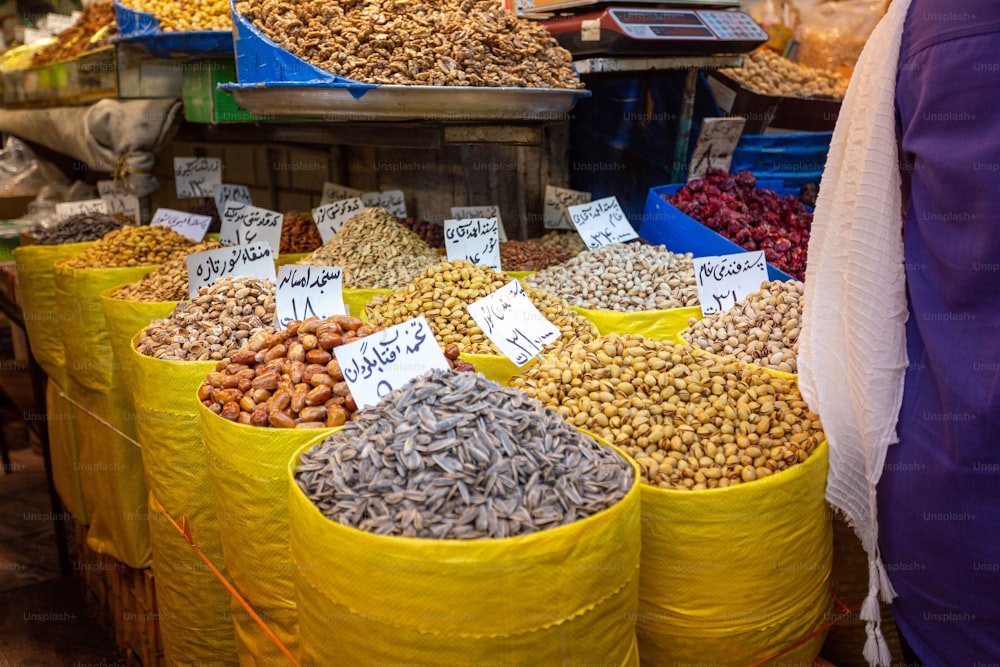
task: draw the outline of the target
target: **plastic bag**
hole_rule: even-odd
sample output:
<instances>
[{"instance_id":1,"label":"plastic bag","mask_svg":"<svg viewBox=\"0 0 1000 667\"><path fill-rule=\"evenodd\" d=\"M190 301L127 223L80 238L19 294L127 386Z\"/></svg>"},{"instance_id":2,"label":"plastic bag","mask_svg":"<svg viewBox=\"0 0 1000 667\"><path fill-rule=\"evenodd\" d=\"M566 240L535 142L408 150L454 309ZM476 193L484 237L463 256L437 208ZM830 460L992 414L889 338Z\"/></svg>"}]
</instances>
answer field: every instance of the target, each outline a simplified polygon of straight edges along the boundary
<instances>
[{"instance_id":1,"label":"plastic bag","mask_svg":"<svg viewBox=\"0 0 1000 667\"><path fill-rule=\"evenodd\" d=\"M324 438L318 437L291 456L286 468L296 597L299 603L303 665L421 664L430 667L461 664L550 665L638 665L634 629L640 548L640 514L638 482L620 502L605 511L565 526L513 538L477 540L438 540L380 536L339 524L324 517L294 482L294 470L303 454Z\"/></svg>"},{"instance_id":2,"label":"plastic bag","mask_svg":"<svg viewBox=\"0 0 1000 667\"><path fill-rule=\"evenodd\" d=\"M292 580L294 565L289 544L289 529L287 465L293 454L306 442L331 433L336 429L283 429L247 426L223 419L199 403L203 439L225 563L234 586L292 654L298 654L298 618ZM237 644L241 664L268 667L291 664L288 660L234 598L232 605Z\"/></svg>"},{"instance_id":3,"label":"plastic bag","mask_svg":"<svg viewBox=\"0 0 1000 667\"><path fill-rule=\"evenodd\" d=\"M202 439L197 390L217 362L169 361L146 356L134 350L139 337L138 333L130 342L131 365L135 378L132 385L137 417L136 426L150 498L150 531L161 635L168 664L239 665L229 593L184 538L161 512L160 507L176 520L186 519L193 539L204 554L223 575L227 575Z\"/></svg>"},{"instance_id":4,"label":"plastic bag","mask_svg":"<svg viewBox=\"0 0 1000 667\"><path fill-rule=\"evenodd\" d=\"M802 11L798 32L798 45L797 60L803 65L831 70L852 71L869 36L884 13L887 3L883 0L845 0L818 4Z\"/></svg>"},{"instance_id":5,"label":"plastic bag","mask_svg":"<svg viewBox=\"0 0 1000 667\"><path fill-rule=\"evenodd\" d=\"M699 492L660 489L642 485L642 553L638 634L642 664L651 667L703 662L707 658L720 667L744 667L777 653L817 630L827 619L832 603L829 584L832 562L832 531L824 497L828 464L828 447L825 440L804 463L748 484ZM824 641L824 631L768 665L812 665Z\"/></svg>"},{"instance_id":6,"label":"plastic bag","mask_svg":"<svg viewBox=\"0 0 1000 667\"><path fill-rule=\"evenodd\" d=\"M678 332L688 328L690 318L700 320L702 315L700 306L662 310L656 310L625 312L588 309L572 306L574 310L596 326L601 336L617 333L637 334L655 340L673 340Z\"/></svg>"}]
</instances>

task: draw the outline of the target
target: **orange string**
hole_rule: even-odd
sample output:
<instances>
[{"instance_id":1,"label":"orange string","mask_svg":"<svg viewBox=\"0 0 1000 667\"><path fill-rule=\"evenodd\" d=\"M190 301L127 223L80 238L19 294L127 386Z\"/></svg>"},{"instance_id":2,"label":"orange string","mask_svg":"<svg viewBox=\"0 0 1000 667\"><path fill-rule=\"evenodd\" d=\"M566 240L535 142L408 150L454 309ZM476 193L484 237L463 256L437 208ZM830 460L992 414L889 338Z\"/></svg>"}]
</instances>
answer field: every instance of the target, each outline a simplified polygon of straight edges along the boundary
<instances>
[{"instance_id":1,"label":"orange string","mask_svg":"<svg viewBox=\"0 0 1000 667\"><path fill-rule=\"evenodd\" d=\"M151 495L156 507L170 522L178 531L206 564L213 573L256 623L260 626L267 636L291 662L296 667L301 667L300 663L296 660L282 642L252 608L236 589L214 565L200 549L195 542L191 533L189 524L186 517L182 517L179 523L163 508L156 497Z\"/></svg>"},{"instance_id":2,"label":"orange string","mask_svg":"<svg viewBox=\"0 0 1000 667\"><path fill-rule=\"evenodd\" d=\"M802 645L841 622L860 607L852 609L840 600L832 586L830 588L834 601L840 609L840 614L836 615L833 619L825 623L815 630L801 639L778 652L773 654L754 663L748 667L758 667L787 653Z\"/></svg>"}]
</instances>

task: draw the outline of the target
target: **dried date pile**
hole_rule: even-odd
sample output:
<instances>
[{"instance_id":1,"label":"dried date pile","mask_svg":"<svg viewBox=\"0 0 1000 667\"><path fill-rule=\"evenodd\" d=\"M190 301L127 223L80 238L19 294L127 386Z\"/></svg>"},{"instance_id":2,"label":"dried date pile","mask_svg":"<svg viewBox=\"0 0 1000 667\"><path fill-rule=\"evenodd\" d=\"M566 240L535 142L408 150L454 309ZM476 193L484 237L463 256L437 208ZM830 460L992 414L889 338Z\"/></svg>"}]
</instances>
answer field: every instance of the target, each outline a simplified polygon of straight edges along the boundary
<instances>
[{"instance_id":1,"label":"dried date pile","mask_svg":"<svg viewBox=\"0 0 1000 667\"><path fill-rule=\"evenodd\" d=\"M505 11L495 0L450 0L403 2L396 0L348 0L336 3L319 0L292 2L285 0L244 0L236 3L236 10L281 47L321 69L361 82L383 84L452 86L501 86L539 88L579 88L583 86L571 66L572 57L541 24L518 18Z\"/></svg>"}]
</instances>

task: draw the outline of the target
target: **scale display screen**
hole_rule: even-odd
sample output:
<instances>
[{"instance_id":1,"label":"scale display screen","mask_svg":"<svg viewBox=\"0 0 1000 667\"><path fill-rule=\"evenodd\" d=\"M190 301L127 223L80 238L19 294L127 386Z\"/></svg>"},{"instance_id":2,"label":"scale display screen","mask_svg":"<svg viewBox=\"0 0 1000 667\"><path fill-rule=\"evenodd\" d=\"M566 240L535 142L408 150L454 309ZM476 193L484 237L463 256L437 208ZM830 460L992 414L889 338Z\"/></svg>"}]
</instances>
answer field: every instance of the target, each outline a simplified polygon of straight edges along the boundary
<instances>
[{"instance_id":1,"label":"scale display screen","mask_svg":"<svg viewBox=\"0 0 1000 667\"><path fill-rule=\"evenodd\" d=\"M713 34L709 29L702 27L674 26L665 26L655 25L650 27L651 32L656 36L665 37L693 37L714 38Z\"/></svg>"},{"instance_id":2,"label":"scale display screen","mask_svg":"<svg viewBox=\"0 0 1000 667\"><path fill-rule=\"evenodd\" d=\"M628 11L614 10L614 16L621 24L669 25L674 26L699 26L704 25L697 15L692 12L660 12L638 11Z\"/></svg>"}]
</instances>

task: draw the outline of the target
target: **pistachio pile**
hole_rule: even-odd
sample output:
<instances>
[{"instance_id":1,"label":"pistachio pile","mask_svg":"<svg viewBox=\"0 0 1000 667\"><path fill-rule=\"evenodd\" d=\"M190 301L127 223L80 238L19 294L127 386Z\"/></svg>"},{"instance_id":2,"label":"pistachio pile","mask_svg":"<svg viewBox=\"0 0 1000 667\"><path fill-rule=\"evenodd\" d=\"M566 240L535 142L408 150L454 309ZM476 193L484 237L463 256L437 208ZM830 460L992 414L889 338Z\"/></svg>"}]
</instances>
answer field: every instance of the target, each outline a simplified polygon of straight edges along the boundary
<instances>
[{"instance_id":1,"label":"pistachio pile","mask_svg":"<svg viewBox=\"0 0 1000 667\"><path fill-rule=\"evenodd\" d=\"M165 226L134 226L126 225L107 234L81 253L61 262L61 266L80 269L85 268L103 268L132 267L162 264L187 252L194 242Z\"/></svg>"},{"instance_id":2,"label":"pistachio pile","mask_svg":"<svg viewBox=\"0 0 1000 667\"><path fill-rule=\"evenodd\" d=\"M541 271L525 279L528 285L551 292L565 299L572 305L589 309L623 311L663 310L698 305L698 298L692 254L674 254L662 246L654 246L635 243L615 244L584 251L565 262Z\"/></svg>"},{"instance_id":3,"label":"pistachio pile","mask_svg":"<svg viewBox=\"0 0 1000 667\"><path fill-rule=\"evenodd\" d=\"M511 379L510 386L525 391L565 417L572 424L590 430L622 448L639 463L644 482L663 489L702 490L732 486L766 477L805 461L825 438L818 416L810 412L795 383L741 363L730 357L710 357L691 347L629 335L614 334L589 342L576 342L546 354L541 361Z\"/></svg>"},{"instance_id":4,"label":"pistachio pile","mask_svg":"<svg viewBox=\"0 0 1000 667\"><path fill-rule=\"evenodd\" d=\"M770 95L799 96L828 96L843 99L850 79L832 70L809 67L792 61L777 54L766 48L760 48L746 55L741 68L724 68L719 71L735 79L758 93Z\"/></svg>"},{"instance_id":5,"label":"pistachio pile","mask_svg":"<svg viewBox=\"0 0 1000 667\"><path fill-rule=\"evenodd\" d=\"M566 231L552 230L535 240L542 245L558 247L567 250L574 255L587 249L587 247L581 236L576 231Z\"/></svg>"},{"instance_id":6,"label":"pistachio pile","mask_svg":"<svg viewBox=\"0 0 1000 667\"><path fill-rule=\"evenodd\" d=\"M177 301L188 298L189 294L187 255L224 247L218 242L209 240L190 247L183 255L171 260L134 283L117 288L111 294L112 298L134 301L151 302Z\"/></svg>"},{"instance_id":7,"label":"pistachio pile","mask_svg":"<svg viewBox=\"0 0 1000 667\"><path fill-rule=\"evenodd\" d=\"M343 271L343 286L350 288L385 288L394 289L410 282L427 267L440 259L438 253L427 245L418 235L402 226L394 216L382 208L366 208L357 215L347 220L334 237L310 255L300 260L297 264L339 266Z\"/></svg>"},{"instance_id":8,"label":"pistachio pile","mask_svg":"<svg viewBox=\"0 0 1000 667\"><path fill-rule=\"evenodd\" d=\"M689 328L681 333L682 338L696 347L721 355L731 355L743 362L791 373L797 373L797 356L804 289L804 283L797 281L776 281L763 281L760 289L747 295L728 310L706 317L699 321L692 318L689 322Z\"/></svg>"},{"instance_id":9,"label":"pistachio pile","mask_svg":"<svg viewBox=\"0 0 1000 667\"><path fill-rule=\"evenodd\" d=\"M499 351L483 333L468 312L467 305L478 300L499 289L513 280L506 274L462 260L454 260L432 265L411 283L389 294L376 295L365 307L371 323L383 326L398 324L421 315L425 316L439 343L444 346L455 342L466 353L499 355ZM579 315L563 300L546 292L525 286L524 291L539 311L561 331L561 338L551 345L573 340L589 341L597 336L597 330L591 323Z\"/></svg>"}]
</instances>

